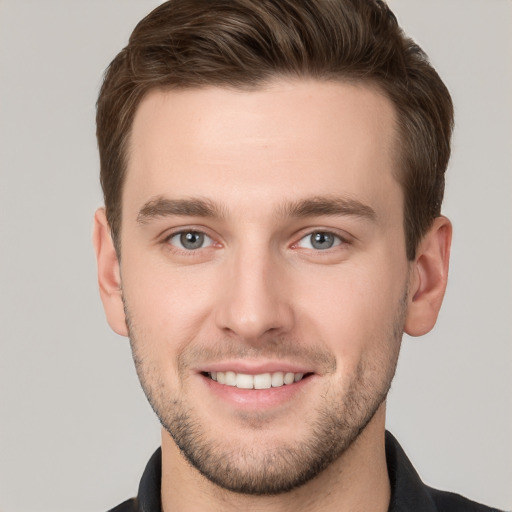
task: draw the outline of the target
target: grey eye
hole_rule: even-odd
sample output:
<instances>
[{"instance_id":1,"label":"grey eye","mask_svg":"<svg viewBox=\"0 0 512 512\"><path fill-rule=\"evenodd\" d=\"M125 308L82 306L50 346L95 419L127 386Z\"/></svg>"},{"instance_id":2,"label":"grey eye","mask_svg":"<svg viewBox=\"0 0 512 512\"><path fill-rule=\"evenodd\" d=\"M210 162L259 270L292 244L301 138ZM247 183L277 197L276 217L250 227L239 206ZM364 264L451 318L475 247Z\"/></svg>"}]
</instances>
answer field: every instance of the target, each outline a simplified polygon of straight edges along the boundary
<instances>
[{"instance_id":1,"label":"grey eye","mask_svg":"<svg viewBox=\"0 0 512 512\"><path fill-rule=\"evenodd\" d=\"M304 237L300 240L298 245L303 248L319 250L326 250L341 244L342 240L337 236L329 232L319 231L311 233Z\"/></svg>"},{"instance_id":2,"label":"grey eye","mask_svg":"<svg viewBox=\"0 0 512 512\"><path fill-rule=\"evenodd\" d=\"M187 250L194 250L199 249L212 244L211 238L201 232L193 231L184 231L175 234L169 239L169 243L177 247Z\"/></svg>"}]
</instances>

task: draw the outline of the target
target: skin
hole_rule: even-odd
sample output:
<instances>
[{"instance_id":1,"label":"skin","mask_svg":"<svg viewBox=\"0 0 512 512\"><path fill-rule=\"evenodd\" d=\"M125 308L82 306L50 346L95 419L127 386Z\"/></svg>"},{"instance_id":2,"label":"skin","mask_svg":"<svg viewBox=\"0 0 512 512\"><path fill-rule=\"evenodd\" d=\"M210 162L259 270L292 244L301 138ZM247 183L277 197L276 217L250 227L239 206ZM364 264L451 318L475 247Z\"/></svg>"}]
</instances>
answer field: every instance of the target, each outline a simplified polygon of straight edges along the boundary
<instances>
[{"instance_id":1,"label":"skin","mask_svg":"<svg viewBox=\"0 0 512 512\"><path fill-rule=\"evenodd\" d=\"M151 91L142 101L135 116L122 204L121 264L115 252L102 208L96 213L94 238L98 262L100 291L109 323L118 334L130 336L139 378L162 423L162 502L164 510L257 510L388 510L390 492L384 450L385 400L398 358L402 331L421 336L433 327L443 298L447 276L452 225L440 216L420 243L415 261L407 261L403 223L403 195L395 176L395 114L391 103L373 87L309 80L275 81L254 92L212 87L177 91ZM248 373L275 371L281 366L308 373L307 378L285 389L242 392L212 382L204 373L231 368ZM304 481L292 473L303 463L306 468L330 440L324 466ZM206 242L196 250L180 246L180 232L204 232ZM211 454L208 461L191 460L207 477L203 476L176 445L176 441ZM321 250L311 245L311 233L332 233L334 246ZM245 481L256 475L260 484L249 492L234 492L233 474ZM283 474L290 478L287 491L264 494L262 485L278 481ZM185 433L200 432L192 441L177 431L179 425ZM292 452L292 465L282 453Z\"/></svg>"}]
</instances>

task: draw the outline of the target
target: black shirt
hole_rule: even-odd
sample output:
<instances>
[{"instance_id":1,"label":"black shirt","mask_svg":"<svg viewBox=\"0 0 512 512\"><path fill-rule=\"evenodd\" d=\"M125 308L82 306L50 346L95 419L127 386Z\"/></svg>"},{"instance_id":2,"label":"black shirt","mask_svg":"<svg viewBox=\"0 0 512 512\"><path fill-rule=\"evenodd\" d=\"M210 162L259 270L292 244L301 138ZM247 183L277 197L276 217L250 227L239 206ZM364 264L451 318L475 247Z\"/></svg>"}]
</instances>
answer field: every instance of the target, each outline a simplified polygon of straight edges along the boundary
<instances>
[{"instance_id":1,"label":"black shirt","mask_svg":"<svg viewBox=\"0 0 512 512\"><path fill-rule=\"evenodd\" d=\"M499 512L498 509L487 507L469 500L457 494L436 490L424 485L405 453L395 438L390 433L386 431L386 455L388 471L391 485L391 498L388 512ZM161 512L160 490L161 486L161 449L159 448L153 455L147 465L139 485L138 497L128 500L114 508L109 512Z\"/></svg>"}]
</instances>

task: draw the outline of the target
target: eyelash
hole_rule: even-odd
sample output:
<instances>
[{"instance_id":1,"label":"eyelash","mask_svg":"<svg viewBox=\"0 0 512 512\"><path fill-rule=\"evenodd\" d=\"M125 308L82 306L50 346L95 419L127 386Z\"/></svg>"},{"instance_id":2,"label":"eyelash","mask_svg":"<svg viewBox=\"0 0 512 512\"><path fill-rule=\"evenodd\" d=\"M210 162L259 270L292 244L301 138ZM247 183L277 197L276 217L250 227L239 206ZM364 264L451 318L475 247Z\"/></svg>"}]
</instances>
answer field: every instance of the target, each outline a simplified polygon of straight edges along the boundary
<instances>
[{"instance_id":1,"label":"eyelash","mask_svg":"<svg viewBox=\"0 0 512 512\"><path fill-rule=\"evenodd\" d=\"M297 247L302 241L307 239L311 240L313 236L317 235L321 235L334 238L333 245L329 247L322 249L317 248L313 247L307 247L306 249L321 253L328 252L332 249L349 243L347 239L339 234L330 230L316 229L305 234L296 242L291 247Z\"/></svg>"},{"instance_id":2,"label":"eyelash","mask_svg":"<svg viewBox=\"0 0 512 512\"><path fill-rule=\"evenodd\" d=\"M205 231L198 229L188 228L190 229L181 229L177 231L174 231L166 236L163 240L163 243L166 244L168 249L186 255L193 255L198 252L199 249L204 249L215 246L216 244L215 240L209 235ZM204 247L199 247L195 249L188 249L184 247L180 247L176 245L171 243L172 239L178 236L186 235L188 234L194 234L202 236L210 240L211 243Z\"/></svg>"},{"instance_id":3,"label":"eyelash","mask_svg":"<svg viewBox=\"0 0 512 512\"><path fill-rule=\"evenodd\" d=\"M168 249L184 255L194 255L201 249L206 249L212 247L219 246L220 244L204 231L200 229L188 228L190 229L180 229L169 234L163 239L163 243L167 245ZM335 240L333 246L323 249L316 249L313 247L305 248L306 250L318 253L330 253L335 247L350 245L351 243L347 238L332 230L324 229L315 229L305 233L295 242L290 247L293 249L298 247L301 241L310 238L315 235L323 235L332 236ZM195 249L189 249L172 244L171 240L178 236L185 235L188 234L194 234L202 236L210 240L211 243L204 247L199 247Z\"/></svg>"}]
</instances>

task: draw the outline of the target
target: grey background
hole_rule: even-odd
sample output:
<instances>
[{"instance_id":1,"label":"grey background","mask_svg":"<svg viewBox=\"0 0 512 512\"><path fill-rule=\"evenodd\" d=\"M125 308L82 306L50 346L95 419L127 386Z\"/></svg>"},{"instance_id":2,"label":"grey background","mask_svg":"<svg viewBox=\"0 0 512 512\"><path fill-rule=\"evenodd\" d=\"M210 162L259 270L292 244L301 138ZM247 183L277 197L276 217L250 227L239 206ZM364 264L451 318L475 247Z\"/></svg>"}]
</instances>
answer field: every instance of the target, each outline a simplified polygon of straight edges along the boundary
<instances>
[{"instance_id":1,"label":"grey background","mask_svg":"<svg viewBox=\"0 0 512 512\"><path fill-rule=\"evenodd\" d=\"M107 327L97 291L94 256L90 241L93 211L101 204L94 126L94 106L103 70L125 43L135 23L158 2L153 0L0 0L0 512L104 510L135 494L141 472L150 454L159 444L159 427L139 388L126 339L114 335ZM508 0L391 0L391 5L403 26L424 48L453 94L458 115L444 211L452 219L455 229L450 281L444 307L435 331L421 339L405 338L398 372L389 400L389 427L401 442L426 482L502 508L512 508L512 345L511 340L512 292L512 2Z\"/></svg>"}]
</instances>

